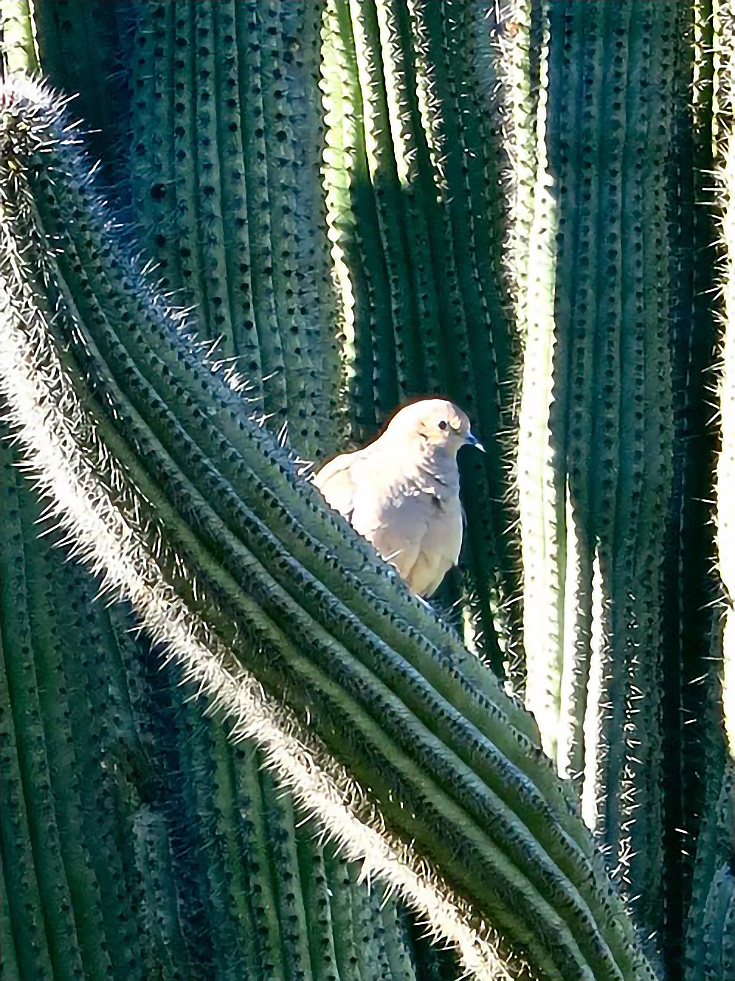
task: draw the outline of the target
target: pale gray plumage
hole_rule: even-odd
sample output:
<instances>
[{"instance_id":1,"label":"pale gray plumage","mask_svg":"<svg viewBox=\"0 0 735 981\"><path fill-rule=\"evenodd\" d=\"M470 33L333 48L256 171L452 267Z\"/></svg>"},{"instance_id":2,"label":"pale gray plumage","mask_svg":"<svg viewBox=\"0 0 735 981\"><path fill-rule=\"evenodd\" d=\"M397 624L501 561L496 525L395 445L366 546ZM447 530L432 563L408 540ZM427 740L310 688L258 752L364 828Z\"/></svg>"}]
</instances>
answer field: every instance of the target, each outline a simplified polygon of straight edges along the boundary
<instances>
[{"instance_id":1,"label":"pale gray plumage","mask_svg":"<svg viewBox=\"0 0 735 981\"><path fill-rule=\"evenodd\" d=\"M383 558L392 563L414 592L421 596L429 596L437 589L447 572L458 561L463 535L463 516L459 496L458 449L467 444L483 449L472 433L467 415L451 402L441 399L424 399L405 406L396 413L381 436L363 449L340 455L328 463L316 474L314 482L330 506L347 518L358 533L370 540Z\"/></svg>"}]
</instances>

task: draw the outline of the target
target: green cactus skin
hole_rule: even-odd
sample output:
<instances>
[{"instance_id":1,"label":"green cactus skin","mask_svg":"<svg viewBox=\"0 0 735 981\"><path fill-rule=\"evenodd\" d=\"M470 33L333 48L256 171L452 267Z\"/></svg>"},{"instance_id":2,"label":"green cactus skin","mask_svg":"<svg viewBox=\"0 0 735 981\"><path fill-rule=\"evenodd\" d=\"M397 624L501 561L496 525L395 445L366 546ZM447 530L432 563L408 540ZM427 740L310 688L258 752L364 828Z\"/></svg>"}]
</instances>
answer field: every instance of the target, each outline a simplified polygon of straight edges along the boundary
<instances>
[{"instance_id":1,"label":"green cactus skin","mask_svg":"<svg viewBox=\"0 0 735 981\"><path fill-rule=\"evenodd\" d=\"M213 343L213 357L249 377L246 397L270 416L275 431L286 421L291 445L311 460L336 443L341 433L337 345L331 331L335 302L328 259L324 194L320 181L320 117L313 91L316 87L321 5L252 2L137 3L132 68L132 128L131 182L135 215L145 252L158 267L162 287L178 305L195 310L198 336Z\"/></svg>"},{"instance_id":2,"label":"green cactus skin","mask_svg":"<svg viewBox=\"0 0 735 981\"><path fill-rule=\"evenodd\" d=\"M670 267L666 193L671 158L672 97L677 47L675 5L668 3L562 4L545 4L537 129L538 163L533 223L526 251L533 266L526 289L519 297L530 323L525 346L518 469L526 596L527 703L537 716L544 742L564 773L580 782L585 820L608 850L609 861L630 900L635 896L640 919L656 931L664 927L660 882L663 832L660 700L661 586L667 503L671 492L673 423L669 342Z\"/></svg>"},{"instance_id":3,"label":"green cactus skin","mask_svg":"<svg viewBox=\"0 0 735 981\"><path fill-rule=\"evenodd\" d=\"M125 121L127 117L126 74L129 66L130 4L124 0L1 0L0 18L22 12L23 49L15 48L15 55L0 53L7 70L52 76L55 83L70 99L70 111L73 117L83 119L90 131L88 141L93 155L99 159L99 171L109 186L125 180L129 169L123 158L122 150L127 147Z\"/></svg>"},{"instance_id":4,"label":"green cactus skin","mask_svg":"<svg viewBox=\"0 0 735 981\"><path fill-rule=\"evenodd\" d=\"M320 504L317 494L294 478L287 456L243 414L235 395L206 363L189 354L139 275L110 238L100 202L88 186L83 162L66 137L52 100L27 86L6 91L3 195L3 303L6 323L1 358L4 388L34 465L63 495L83 553L131 597L143 622L236 724L236 732L256 738L289 786L371 874L380 872L425 914L434 932L457 944L466 968L487 979L506 969L510 976L654 978L578 818L533 740L529 721L488 672L462 652L451 632L387 576L370 547ZM284 545L296 539L323 582ZM377 634L356 618L369 605ZM63 237L63 250L50 252L48 234ZM270 495L252 496L253 481L272 487ZM53 455L53 466L43 470L42 455Z\"/></svg>"},{"instance_id":5,"label":"green cactus skin","mask_svg":"<svg viewBox=\"0 0 735 981\"><path fill-rule=\"evenodd\" d=\"M543 95L540 79L541 65L545 55L543 36L544 19L542 5L536 0L516 0L511 4L494 8L498 19L497 40L499 55L495 57L502 94L501 103L506 109L504 149L508 156L504 177L508 187L511 220L508 231L508 253L507 269L515 296L529 296L532 257L526 252L533 230L539 161L538 156L537 124L539 117L539 100ZM516 302L513 309L514 322L521 337L525 337L529 327L529 309L523 304Z\"/></svg>"},{"instance_id":6,"label":"green cactus skin","mask_svg":"<svg viewBox=\"0 0 735 981\"><path fill-rule=\"evenodd\" d=\"M723 288L723 327L719 368L719 394L721 445L716 478L717 508L717 540L719 573L728 597L728 605L725 613L723 645L723 698L725 725L731 757L735 752L735 619L732 612L732 598L735 594L735 524L731 500L731 490L735 476L735 340L735 221L735 137L731 133L724 149L720 180L723 197L723 216L722 235L725 251L721 280ZM720 69L722 74L731 80L731 74L735 64L735 43L731 43L727 64ZM735 93L730 92L728 109L731 109Z\"/></svg>"},{"instance_id":7,"label":"green cactus skin","mask_svg":"<svg viewBox=\"0 0 735 981\"><path fill-rule=\"evenodd\" d=\"M673 482L665 547L662 618L663 655L661 677L664 823L664 890L666 906L666 940L663 946L666 972L677 978L684 956L684 924L691 885L693 854L686 844L697 839L702 821L707 817L706 789L710 779L711 759L722 755L721 711L711 696L720 687L717 678L719 656L712 658L712 619L718 617L716 583L712 574L715 551L711 511L717 443L716 422L712 415L712 365L716 358L717 248L716 206L713 197L713 24L710 3L677 5L675 33L690 42L675 51L672 142L674 153L668 209L670 218L672 307L670 317L674 435Z\"/></svg>"},{"instance_id":8,"label":"green cactus skin","mask_svg":"<svg viewBox=\"0 0 735 981\"><path fill-rule=\"evenodd\" d=\"M716 156L727 144L735 117L733 101L735 97L735 89L732 72L735 31L735 7L732 0L712 0L705 12L711 17L712 25L713 90L712 107L712 129L713 149Z\"/></svg>"},{"instance_id":9,"label":"green cactus skin","mask_svg":"<svg viewBox=\"0 0 735 981\"><path fill-rule=\"evenodd\" d=\"M3 638L25 656L7 661L0 698L0 757L2 761L4 910L2 975L4 979L84 978L235 978L248 974L271 980L345 977L345 967L336 957L330 904L353 903L386 919L386 935L361 938L361 978L415 981L413 958L393 903L375 886L369 898L364 884L325 873L325 851L310 823L297 828L291 801L273 783L252 747L229 746L220 723L205 717L172 664L162 672L123 609L93 602L98 585L59 549L50 546L39 503L20 473L18 457L2 434L1 457ZM322 927L309 902L322 895Z\"/></svg>"},{"instance_id":10,"label":"green cactus skin","mask_svg":"<svg viewBox=\"0 0 735 981\"><path fill-rule=\"evenodd\" d=\"M694 981L703 975L703 965L707 964L707 977L715 981L722 981L733 974L733 953L731 939L723 924L727 916L731 917L733 878L731 859L735 842L735 834L733 765L731 760L721 768L719 781L712 780L706 813L698 839L687 928L685 981Z\"/></svg>"},{"instance_id":11,"label":"green cactus skin","mask_svg":"<svg viewBox=\"0 0 735 981\"><path fill-rule=\"evenodd\" d=\"M10 73L19 72L37 73L39 60L37 40L35 34L35 25L29 0L6 0L0 8L0 29L2 40L2 57L5 69Z\"/></svg>"},{"instance_id":12,"label":"green cactus skin","mask_svg":"<svg viewBox=\"0 0 735 981\"><path fill-rule=\"evenodd\" d=\"M40 510L19 477L17 457L9 452L4 437L2 454L3 562L2 575L3 649L15 652L5 663L2 717L4 874L19 978L112 978L120 970L135 978L130 962L140 962L140 945L131 926L132 918L124 858L116 837L114 806L110 792L114 777L102 766L101 732L88 726L101 681L94 613L89 611L92 589L80 593L68 590L73 577L60 552L54 552L49 562L47 541L38 539ZM89 619L86 644L78 646L78 659L67 658L67 645L77 642L81 618ZM114 658L110 655L105 672L114 674ZM110 698L115 686L107 685L107 704ZM99 807L99 795L108 803ZM79 670L83 658L88 668Z\"/></svg>"},{"instance_id":13,"label":"green cactus skin","mask_svg":"<svg viewBox=\"0 0 735 981\"><path fill-rule=\"evenodd\" d=\"M735 129L731 129L721 151L719 179L722 207L722 243L725 250L720 272L722 288L722 332L717 372L718 378L721 442L716 474L716 535L719 573L725 596L717 654L722 653L719 663L720 683L716 690L721 697L721 708L727 752L717 802L704 820L699 840L689 923L688 963L691 979L698 959L706 981L720 981L732 975L735 968L734 916L735 896L735 871L733 865L735 814L735 796L733 788L733 758L735 754L735 621L732 598L735 593L735 523L733 519L732 488L735 477L735 238ZM719 107L732 119L733 97L732 72L735 67L735 40L725 35L715 86L719 93ZM730 4L718 4L718 17L732 22L734 12ZM717 767L709 766L711 785L716 788Z\"/></svg>"}]
</instances>

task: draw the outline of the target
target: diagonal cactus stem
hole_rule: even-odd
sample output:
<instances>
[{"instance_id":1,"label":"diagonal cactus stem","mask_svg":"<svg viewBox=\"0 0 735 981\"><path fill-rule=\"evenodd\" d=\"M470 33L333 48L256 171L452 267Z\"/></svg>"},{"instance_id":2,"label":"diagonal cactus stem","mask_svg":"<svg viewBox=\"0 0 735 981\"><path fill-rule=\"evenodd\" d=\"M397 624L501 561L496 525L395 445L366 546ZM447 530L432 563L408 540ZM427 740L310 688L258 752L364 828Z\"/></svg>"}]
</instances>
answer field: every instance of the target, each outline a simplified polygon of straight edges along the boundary
<instances>
[{"instance_id":1,"label":"diagonal cactus stem","mask_svg":"<svg viewBox=\"0 0 735 981\"><path fill-rule=\"evenodd\" d=\"M564 787L539 749L535 728L523 709L504 694L494 676L462 649L453 634L393 581L370 547L324 508L315 493L296 476L290 458L244 414L237 397L210 366L189 353L172 319L116 242L74 140L51 94L19 81L3 90L0 169L1 305L0 379L25 456L90 565L105 572L108 588L129 598L147 630L234 725L234 734L253 737L285 784L369 875L379 875L423 913L435 934L457 945L466 968L478 978L649 979L655 978Z\"/></svg>"}]
</instances>

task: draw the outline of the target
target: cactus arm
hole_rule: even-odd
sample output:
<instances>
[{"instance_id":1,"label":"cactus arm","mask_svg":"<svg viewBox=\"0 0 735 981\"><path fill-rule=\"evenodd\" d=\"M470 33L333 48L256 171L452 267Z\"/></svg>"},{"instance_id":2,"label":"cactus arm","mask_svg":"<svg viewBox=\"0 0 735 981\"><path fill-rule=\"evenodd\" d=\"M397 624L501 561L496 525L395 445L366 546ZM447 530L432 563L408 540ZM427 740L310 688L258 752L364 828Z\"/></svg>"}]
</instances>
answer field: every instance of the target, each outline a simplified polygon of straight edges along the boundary
<instances>
[{"instance_id":1,"label":"cactus arm","mask_svg":"<svg viewBox=\"0 0 735 981\"><path fill-rule=\"evenodd\" d=\"M371 654L367 636L358 642L351 636L350 619L329 601L316 618L309 611L315 581L301 574L301 607L279 583L289 563L259 562L192 487L198 481L197 453L186 452L186 470L179 469L158 440L165 434L171 417L158 398L141 414L148 393L140 371L130 370L113 329L117 309L122 322L136 273L104 242L95 214L98 203L78 178L62 179L69 150L47 144L46 166L61 167L54 182L42 181L45 219L35 212L27 193L21 132L11 122L11 178L3 201L7 254L3 283L8 329L3 339L3 376L17 421L32 442L36 466L46 459L44 471L118 586L128 591L147 625L167 640L171 653L184 655L190 676L204 683L219 705L234 710L240 730L258 738L307 806L317 806L332 833L352 843L376 871L391 868L392 882L428 912L433 927L460 944L466 966L485 978L499 963L516 963L511 948L553 978L581 970L583 976L652 977L628 927L615 913L595 864L572 884L539 844L534 834L547 836L547 820L541 817L532 834L510 807L497 808L493 792L462 758L462 741L471 735L459 717L442 741L433 730L446 712L424 682L403 667L384 645ZM185 359L166 373L183 394L189 385L227 398L215 375L203 376L204 365ZM47 252L44 220L60 233L67 223L56 224L69 204L79 213L61 264ZM71 350L57 346L59 326L52 326L44 294L50 292L68 324L75 323ZM464 913L468 899L491 917L502 934L478 934ZM262 452L266 439L241 415L240 447ZM82 242L91 243L90 268L99 280L85 274L74 254ZM494 699L512 719L521 715L489 680ZM34 266L16 249L14 234L34 245ZM545 771L524 752L514 751L517 762L535 775ZM87 387L85 376L105 381L107 394L98 400ZM35 402L49 384L59 398L63 413L47 388L41 424ZM296 483L282 508L304 506ZM427 706L415 717L396 692ZM311 520L328 530L333 520L316 507ZM42 356L52 375L24 369ZM141 344L140 326L124 333L126 344ZM37 106L40 120L53 129L48 107ZM270 466L285 475L285 458L276 454ZM162 321L152 325L159 342L168 336ZM206 407L187 395L193 418ZM495 733L506 745L513 744L513 730ZM145 317L146 301L138 294L136 313ZM128 544L116 559L116 533ZM192 524L188 528L175 508L182 507ZM94 472L101 465L107 474L103 485ZM172 448L180 438L176 429L167 437ZM220 436L220 456L231 452ZM413 857L419 848L425 857L418 866ZM210 496L222 482L209 480ZM317 736L300 720L310 719Z\"/></svg>"}]
</instances>

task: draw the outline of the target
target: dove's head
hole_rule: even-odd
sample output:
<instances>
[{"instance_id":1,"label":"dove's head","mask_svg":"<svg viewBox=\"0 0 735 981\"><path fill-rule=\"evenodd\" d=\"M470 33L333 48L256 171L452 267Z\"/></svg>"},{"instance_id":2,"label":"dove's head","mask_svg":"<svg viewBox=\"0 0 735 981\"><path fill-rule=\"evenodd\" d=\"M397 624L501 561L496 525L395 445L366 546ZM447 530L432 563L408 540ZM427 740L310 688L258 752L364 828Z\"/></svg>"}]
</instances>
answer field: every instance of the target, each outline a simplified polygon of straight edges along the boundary
<instances>
[{"instance_id":1,"label":"dove's head","mask_svg":"<svg viewBox=\"0 0 735 981\"><path fill-rule=\"evenodd\" d=\"M401 408L391 419L386 432L397 438L410 439L419 439L425 447L433 449L447 449L456 452L463 445L472 445L484 451L482 445L472 433L468 416L452 402L444 399L431 398L418 400Z\"/></svg>"}]
</instances>

